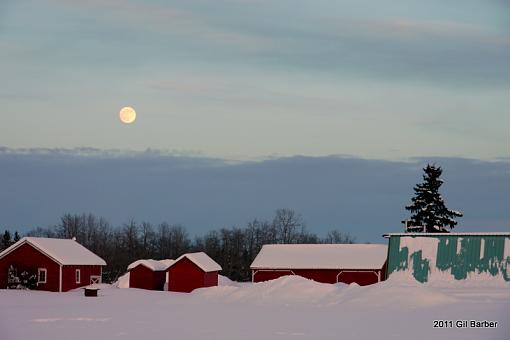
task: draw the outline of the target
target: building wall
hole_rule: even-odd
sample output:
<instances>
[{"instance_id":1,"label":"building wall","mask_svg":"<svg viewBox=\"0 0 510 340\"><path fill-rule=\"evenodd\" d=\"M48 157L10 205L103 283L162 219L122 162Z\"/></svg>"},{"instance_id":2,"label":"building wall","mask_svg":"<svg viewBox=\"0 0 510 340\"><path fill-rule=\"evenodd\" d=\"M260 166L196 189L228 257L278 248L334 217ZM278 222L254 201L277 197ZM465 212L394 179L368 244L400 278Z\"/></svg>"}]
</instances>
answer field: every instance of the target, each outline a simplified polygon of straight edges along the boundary
<instances>
[{"instance_id":1,"label":"building wall","mask_svg":"<svg viewBox=\"0 0 510 340\"><path fill-rule=\"evenodd\" d=\"M388 277L397 272L407 272L420 282L425 282L436 279L451 279L460 280L467 279L475 275L500 276L506 281L510 281L510 236L492 235L458 235L432 236L422 235L413 237L392 235L389 240L388 261Z\"/></svg>"},{"instance_id":2,"label":"building wall","mask_svg":"<svg viewBox=\"0 0 510 340\"><path fill-rule=\"evenodd\" d=\"M89 285L91 284L91 276L101 276L101 266L88 266L82 265L78 266L74 265L72 266L62 266L62 280L63 278L62 287L62 291L66 291L77 288ZM80 269L80 283L76 283L76 269Z\"/></svg>"},{"instance_id":3,"label":"building wall","mask_svg":"<svg viewBox=\"0 0 510 340\"><path fill-rule=\"evenodd\" d=\"M24 269L31 273L37 274L39 268L47 268L47 276L45 284L40 284L35 288L38 290L42 290L58 292L59 290L60 265L30 245L25 243L1 259L0 260L0 288L4 290L7 286L8 270L11 264L17 269L19 275Z\"/></svg>"},{"instance_id":4,"label":"building wall","mask_svg":"<svg viewBox=\"0 0 510 340\"><path fill-rule=\"evenodd\" d=\"M204 287L207 287L218 286L218 272L216 271L212 272L210 272L204 273Z\"/></svg>"},{"instance_id":5,"label":"building wall","mask_svg":"<svg viewBox=\"0 0 510 340\"><path fill-rule=\"evenodd\" d=\"M349 284L354 282L360 285L367 285L379 282L379 276L382 271L377 269L371 270L343 269L292 269L294 270L286 269L281 269L279 270L253 270L253 282L258 282L272 280L287 275L298 275L318 282L334 284L334 283L341 282ZM382 280L384 278L380 276Z\"/></svg>"},{"instance_id":6,"label":"building wall","mask_svg":"<svg viewBox=\"0 0 510 340\"><path fill-rule=\"evenodd\" d=\"M152 290L162 290L165 282L166 271L153 271L145 266L143 265L139 265L130 270L130 280L129 284L130 288L136 288Z\"/></svg>"},{"instance_id":7,"label":"building wall","mask_svg":"<svg viewBox=\"0 0 510 340\"><path fill-rule=\"evenodd\" d=\"M190 292L197 288L206 287L206 273L192 262L192 261L185 257L179 261L171 266L168 270L169 276L169 282L168 289L169 291L184 292ZM212 279L209 277L209 284L211 283Z\"/></svg>"}]
</instances>

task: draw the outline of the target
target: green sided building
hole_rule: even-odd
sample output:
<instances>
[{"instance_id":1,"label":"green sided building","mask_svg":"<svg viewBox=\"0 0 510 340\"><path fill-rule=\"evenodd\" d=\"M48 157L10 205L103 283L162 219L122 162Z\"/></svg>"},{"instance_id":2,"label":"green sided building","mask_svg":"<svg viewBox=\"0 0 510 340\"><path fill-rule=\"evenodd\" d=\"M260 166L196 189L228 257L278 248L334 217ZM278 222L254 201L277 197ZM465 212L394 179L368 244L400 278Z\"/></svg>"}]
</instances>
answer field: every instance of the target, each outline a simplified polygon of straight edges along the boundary
<instances>
[{"instance_id":1,"label":"green sided building","mask_svg":"<svg viewBox=\"0 0 510 340\"><path fill-rule=\"evenodd\" d=\"M497 233L391 233L383 236L389 239L387 271L387 278L398 274L411 275L418 281L423 283L434 280L458 280L500 277L510 282L510 232L499 232Z\"/></svg>"}]
</instances>

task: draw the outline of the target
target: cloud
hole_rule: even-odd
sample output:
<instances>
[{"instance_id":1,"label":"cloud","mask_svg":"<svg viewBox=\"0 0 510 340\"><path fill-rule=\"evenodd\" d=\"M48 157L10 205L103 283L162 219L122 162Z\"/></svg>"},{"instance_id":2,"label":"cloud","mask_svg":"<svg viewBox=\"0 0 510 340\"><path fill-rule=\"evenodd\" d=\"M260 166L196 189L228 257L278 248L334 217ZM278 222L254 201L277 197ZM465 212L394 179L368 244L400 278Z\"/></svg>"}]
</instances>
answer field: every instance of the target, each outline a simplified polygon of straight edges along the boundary
<instances>
[{"instance_id":1,"label":"cloud","mask_svg":"<svg viewBox=\"0 0 510 340\"><path fill-rule=\"evenodd\" d=\"M309 230L321 234L332 228L338 228L356 235L360 241L379 242L381 233L400 230L400 221L408 215L403 208L411 198L413 185L421 180L421 167L431 161L443 166L445 183L443 193L449 207L465 212L457 231L480 231L503 230L510 225L510 210L506 198L510 188L510 161L486 161L452 158L423 158L398 161L373 160L339 156L317 157L300 156L243 162L234 162L201 157L181 156L155 150L148 152L104 152L94 149L44 149L22 150L2 148L0 152L0 203L3 212L0 222L0 226L23 230L56 223L60 215L66 212L91 212L105 217L117 225L131 218L141 221L182 223L195 235L214 228L244 225L253 218L271 218L276 208L285 207L294 209L303 215Z\"/></svg>"},{"instance_id":2,"label":"cloud","mask_svg":"<svg viewBox=\"0 0 510 340\"><path fill-rule=\"evenodd\" d=\"M273 45L272 38L246 33L234 30L226 30L210 21L208 16L200 11L183 9L169 3L161 4L147 2L141 3L120 0L106 1L72 1L50 0L59 6L65 6L71 10L86 9L92 12L100 13L95 19L105 25L114 25L124 30L143 32L146 39L149 35L156 36L158 41L174 36L180 36L190 40L186 43L208 43L222 47L235 47L247 51L255 51L268 48Z\"/></svg>"},{"instance_id":3,"label":"cloud","mask_svg":"<svg viewBox=\"0 0 510 340\"><path fill-rule=\"evenodd\" d=\"M464 20L462 12L439 19L423 19L419 13L421 5L412 4L407 16L389 15L383 11L378 15L369 16L360 9L364 6L351 1L335 5L326 3L305 13L297 5L290 9L286 6L289 2L278 4L272 2L218 1L213 4L197 2L190 3L178 1L172 4L140 3L121 1L65 2L54 0L59 5L72 9L85 8L97 17L98 27L107 32L112 27L122 37L129 31L151 54L151 60L155 54L166 55L168 46L188 60L206 61L229 65L240 63L277 69L328 71L357 77L378 78L394 78L414 81L439 82L450 85L477 86L510 86L510 72L505 63L510 57L510 40L507 33L488 25L486 21ZM493 6L479 4L474 8L495 10Z\"/></svg>"},{"instance_id":4,"label":"cloud","mask_svg":"<svg viewBox=\"0 0 510 340\"><path fill-rule=\"evenodd\" d=\"M111 72L119 68L131 72L136 68L160 68L166 65L204 66L230 74L236 72L236 65L262 72L308 72L332 74L339 78L365 78L386 81L424 82L453 87L508 87L510 83L510 71L506 63L510 56L510 41L507 30L498 22L509 19L495 3L470 2L466 9L460 10L464 2L422 4L416 1L403 6L404 2L368 3L374 14L368 12L366 3L355 1L334 2L320 1L313 6L305 1L242 1L222 0L213 2L193 1L177 1L168 3L120 1L73 1L51 0L53 12L47 13L41 8L41 15L35 18L14 12L13 21L29 20L33 22L24 29L28 32L35 27L47 27L59 23L38 41L33 41L29 50L13 56L24 59L34 55L50 64L58 61L59 67L67 67L69 59L84 64L87 69L107 67ZM430 11L441 12L434 16L424 15L424 7ZM22 31L13 29L14 41L25 41L16 38ZM123 53L122 58L110 58L119 53Z\"/></svg>"},{"instance_id":5,"label":"cloud","mask_svg":"<svg viewBox=\"0 0 510 340\"><path fill-rule=\"evenodd\" d=\"M377 20L365 21L357 22L359 29L371 32L371 34L397 38L419 39L424 37L429 36L441 39L464 39L490 43L492 42L505 45L510 45L510 39L506 36L493 33L488 27L484 26L453 21L447 21L433 20L429 21L417 20L406 18L382 18Z\"/></svg>"}]
</instances>

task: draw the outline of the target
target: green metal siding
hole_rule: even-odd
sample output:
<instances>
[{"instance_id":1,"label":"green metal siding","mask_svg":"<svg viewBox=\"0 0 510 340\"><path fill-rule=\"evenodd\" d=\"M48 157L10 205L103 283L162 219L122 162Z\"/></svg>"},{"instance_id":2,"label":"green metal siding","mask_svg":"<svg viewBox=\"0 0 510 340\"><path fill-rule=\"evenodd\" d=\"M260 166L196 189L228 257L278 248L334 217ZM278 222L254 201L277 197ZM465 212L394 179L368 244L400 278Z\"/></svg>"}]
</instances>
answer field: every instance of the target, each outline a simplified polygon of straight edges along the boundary
<instances>
[{"instance_id":1,"label":"green metal siding","mask_svg":"<svg viewBox=\"0 0 510 340\"><path fill-rule=\"evenodd\" d=\"M468 273L487 273L493 276L501 275L506 281L510 281L509 271L510 267L510 256L504 258L505 250L505 238L510 240L510 236L475 235L471 236L462 235L426 236L428 235L404 236L390 235L388 255L388 276L397 271L409 271L420 282L427 282L433 269L452 274L455 279L460 280L468 278ZM430 246L429 240L433 238L437 239L437 252L434 259L423 258L423 251L415 248L411 254L407 246L400 247L401 239L411 237L421 239L424 247ZM484 254L480 257L482 240L484 244ZM435 262L435 269L429 266ZM461 239L459 249L457 251L459 239ZM510 249L507 249L507 254L510 254ZM510 242L506 241L509 246Z\"/></svg>"}]
</instances>

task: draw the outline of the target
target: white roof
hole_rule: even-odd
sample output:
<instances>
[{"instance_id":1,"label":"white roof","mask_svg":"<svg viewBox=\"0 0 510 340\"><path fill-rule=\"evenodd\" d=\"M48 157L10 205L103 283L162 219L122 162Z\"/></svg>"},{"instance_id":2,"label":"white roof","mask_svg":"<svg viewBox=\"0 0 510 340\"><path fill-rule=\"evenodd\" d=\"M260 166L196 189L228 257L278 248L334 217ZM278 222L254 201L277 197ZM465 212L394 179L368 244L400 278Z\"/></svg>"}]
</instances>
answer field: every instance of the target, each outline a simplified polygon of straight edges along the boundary
<instances>
[{"instance_id":1,"label":"white roof","mask_svg":"<svg viewBox=\"0 0 510 340\"><path fill-rule=\"evenodd\" d=\"M141 259L143 260L138 260L132 263L128 266L128 270L130 270L138 266L138 265L142 265L154 271L165 271L169 266L175 262L176 261L169 259L163 260L157 261L159 260L147 259Z\"/></svg>"},{"instance_id":2,"label":"white roof","mask_svg":"<svg viewBox=\"0 0 510 340\"><path fill-rule=\"evenodd\" d=\"M196 253L189 253L181 255L178 259L175 260L174 264L176 263L185 257L194 263L205 272L221 271L222 270L221 266L212 259L204 252L198 252ZM170 268L173 264L169 266Z\"/></svg>"},{"instance_id":3,"label":"white roof","mask_svg":"<svg viewBox=\"0 0 510 340\"><path fill-rule=\"evenodd\" d=\"M387 246L380 244L279 244L275 245L264 245L250 267L252 269L343 269L380 269L384 265L387 255Z\"/></svg>"},{"instance_id":4,"label":"white roof","mask_svg":"<svg viewBox=\"0 0 510 340\"><path fill-rule=\"evenodd\" d=\"M170 259L162 259L164 260L159 260L159 262L166 266L165 269L165 270L172 265L175 261L176 260Z\"/></svg>"},{"instance_id":5,"label":"white roof","mask_svg":"<svg viewBox=\"0 0 510 340\"><path fill-rule=\"evenodd\" d=\"M422 237L433 236L510 236L510 232L475 232L457 233L453 233L447 232L449 233L390 233L382 235L385 237L396 236Z\"/></svg>"},{"instance_id":6,"label":"white roof","mask_svg":"<svg viewBox=\"0 0 510 340\"><path fill-rule=\"evenodd\" d=\"M26 243L31 245L61 265L98 265L105 266L106 262L101 258L74 240L70 239L42 238L38 237L23 237L23 238L2 252L0 254L0 259Z\"/></svg>"}]
</instances>

